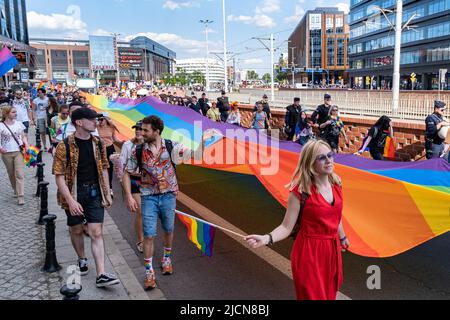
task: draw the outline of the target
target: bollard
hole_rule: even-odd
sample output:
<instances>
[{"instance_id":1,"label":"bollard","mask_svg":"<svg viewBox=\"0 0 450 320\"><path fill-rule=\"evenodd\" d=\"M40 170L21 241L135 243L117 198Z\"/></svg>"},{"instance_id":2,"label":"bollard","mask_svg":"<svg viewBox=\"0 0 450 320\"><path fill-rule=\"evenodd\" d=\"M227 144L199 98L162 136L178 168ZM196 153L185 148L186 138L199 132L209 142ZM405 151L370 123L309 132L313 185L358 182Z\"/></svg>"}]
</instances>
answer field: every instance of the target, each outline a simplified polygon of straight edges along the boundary
<instances>
[{"instance_id":1,"label":"bollard","mask_svg":"<svg viewBox=\"0 0 450 320\"><path fill-rule=\"evenodd\" d=\"M57 217L51 214L44 217L43 219L46 224L46 255L45 264L42 270L44 272L51 273L58 272L61 268L57 261L55 243L55 221Z\"/></svg>"},{"instance_id":2,"label":"bollard","mask_svg":"<svg viewBox=\"0 0 450 320\"><path fill-rule=\"evenodd\" d=\"M43 218L48 215L48 189L49 183L44 181L42 181L38 184L38 188L40 189L40 195L41 199L40 204L40 211L39 218L37 224L40 225L44 225L44 221Z\"/></svg>"},{"instance_id":3,"label":"bollard","mask_svg":"<svg viewBox=\"0 0 450 320\"><path fill-rule=\"evenodd\" d=\"M40 151L37 157L37 162L38 164L42 163L42 150L41 152L42 147L41 138L39 129L36 124L35 132L36 130L36 137L35 135L36 141L36 147L39 148ZM36 177L39 177L39 166L36 172Z\"/></svg>"},{"instance_id":4,"label":"bollard","mask_svg":"<svg viewBox=\"0 0 450 320\"><path fill-rule=\"evenodd\" d=\"M37 179L38 177L37 186L37 190L35 195L36 197L40 197L41 191L40 183L44 181L44 170L45 164L41 162L40 161L37 165Z\"/></svg>"},{"instance_id":5,"label":"bollard","mask_svg":"<svg viewBox=\"0 0 450 320\"><path fill-rule=\"evenodd\" d=\"M79 284L71 284L70 286L66 285L65 285L60 289L60 293L64 296L63 300L68 301L74 301L79 300L79 293L81 292L82 288L83 287Z\"/></svg>"}]
</instances>

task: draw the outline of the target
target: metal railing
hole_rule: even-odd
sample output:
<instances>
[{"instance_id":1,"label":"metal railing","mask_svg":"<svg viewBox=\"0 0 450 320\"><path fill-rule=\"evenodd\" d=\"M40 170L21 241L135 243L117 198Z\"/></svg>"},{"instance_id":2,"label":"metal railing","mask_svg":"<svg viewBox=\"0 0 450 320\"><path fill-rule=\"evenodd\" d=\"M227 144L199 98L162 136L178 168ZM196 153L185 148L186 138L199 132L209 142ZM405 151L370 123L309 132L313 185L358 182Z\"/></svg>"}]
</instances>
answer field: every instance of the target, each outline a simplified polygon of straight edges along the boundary
<instances>
[{"instance_id":1,"label":"metal railing","mask_svg":"<svg viewBox=\"0 0 450 320\"><path fill-rule=\"evenodd\" d=\"M437 94L431 93L401 92L399 107L395 115L392 109L392 94L387 91L329 91L333 99L333 104L339 107L341 114L350 115L379 117L386 114L394 119L415 120L423 120L433 112L434 102L438 98L447 103L448 107L447 117L450 117L450 93L441 93L439 98ZM292 103L294 97L300 97L302 106L310 110L323 102L323 97L327 90L293 90L291 91L280 91L276 93L275 101L270 104L273 109L284 108ZM254 104L260 100L265 91L261 90L241 90L244 92L238 93L229 93L230 101L237 101L241 103Z\"/></svg>"}]
</instances>

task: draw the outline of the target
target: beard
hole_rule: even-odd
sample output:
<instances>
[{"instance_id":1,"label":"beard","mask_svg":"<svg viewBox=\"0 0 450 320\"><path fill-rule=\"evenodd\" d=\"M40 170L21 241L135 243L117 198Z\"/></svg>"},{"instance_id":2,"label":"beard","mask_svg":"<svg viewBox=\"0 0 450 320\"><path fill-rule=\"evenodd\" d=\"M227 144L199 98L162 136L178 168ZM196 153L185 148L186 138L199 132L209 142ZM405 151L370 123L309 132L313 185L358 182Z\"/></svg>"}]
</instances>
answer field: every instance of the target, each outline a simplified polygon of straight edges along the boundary
<instances>
[{"instance_id":1,"label":"beard","mask_svg":"<svg viewBox=\"0 0 450 320\"><path fill-rule=\"evenodd\" d=\"M143 137L143 138L145 142L145 143L150 144L156 141L157 140L153 137Z\"/></svg>"}]
</instances>

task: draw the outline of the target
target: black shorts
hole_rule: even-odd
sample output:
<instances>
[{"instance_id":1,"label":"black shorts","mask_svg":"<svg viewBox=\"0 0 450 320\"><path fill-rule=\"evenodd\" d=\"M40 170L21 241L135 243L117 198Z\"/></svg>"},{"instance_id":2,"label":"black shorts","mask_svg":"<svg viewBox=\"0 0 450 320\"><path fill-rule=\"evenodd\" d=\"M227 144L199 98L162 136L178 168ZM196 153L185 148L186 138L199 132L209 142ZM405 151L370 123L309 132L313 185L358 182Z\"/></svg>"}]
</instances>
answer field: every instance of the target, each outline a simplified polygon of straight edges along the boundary
<instances>
[{"instance_id":1,"label":"black shorts","mask_svg":"<svg viewBox=\"0 0 450 320\"><path fill-rule=\"evenodd\" d=\"M83 185L78 185L77 196L77 200L83 208L84 212L84 216L72 216L68 210L66 210L67 220L67 226L72 227L83 224L85 219L88 224L103 224L104 220L104 209L102 206L102 199L100 190L100 186L97 184L85 184Z\"/></svg>"}]
</instances>

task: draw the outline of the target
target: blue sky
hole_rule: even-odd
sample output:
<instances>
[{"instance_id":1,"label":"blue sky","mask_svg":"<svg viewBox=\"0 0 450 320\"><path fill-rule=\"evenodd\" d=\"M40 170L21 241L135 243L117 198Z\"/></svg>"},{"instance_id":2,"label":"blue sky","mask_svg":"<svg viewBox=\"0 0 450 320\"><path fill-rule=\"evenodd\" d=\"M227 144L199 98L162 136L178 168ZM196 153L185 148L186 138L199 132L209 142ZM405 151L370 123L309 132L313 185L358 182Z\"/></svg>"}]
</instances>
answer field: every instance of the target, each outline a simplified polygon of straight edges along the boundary
<instances>
[{"instance_id":1,"label":"blue sky","mask_svg":"<svg viewBox=\"0 0 450 320\"><path fill-rule=\"evenodd\" d=\"M203 18L215 21L210 27L210 51L223 52L222 0L77 0L33 0L27 2L29 31L31 37L64 38L86 39L89 34L100 34L121 33L121 38L129 39L138 34L144 34L175 51L178 59L201 57L205 57L206 51L204 27L198 22ZM226 0L227 32L227 43L231 52L240 53L236 56L238 67L245 69L254 69L261 74L269 71L270 62L268 50L261 50L262 44L250 38L259 36L268 37L272 31L275 35L275 46L280 48L277 52L277 56L287 52L287 43L285 42L305 11L320 6L337 6L348 10L349 0Z\"/></svg>"}]
</instances>

